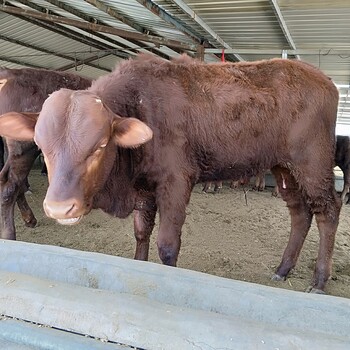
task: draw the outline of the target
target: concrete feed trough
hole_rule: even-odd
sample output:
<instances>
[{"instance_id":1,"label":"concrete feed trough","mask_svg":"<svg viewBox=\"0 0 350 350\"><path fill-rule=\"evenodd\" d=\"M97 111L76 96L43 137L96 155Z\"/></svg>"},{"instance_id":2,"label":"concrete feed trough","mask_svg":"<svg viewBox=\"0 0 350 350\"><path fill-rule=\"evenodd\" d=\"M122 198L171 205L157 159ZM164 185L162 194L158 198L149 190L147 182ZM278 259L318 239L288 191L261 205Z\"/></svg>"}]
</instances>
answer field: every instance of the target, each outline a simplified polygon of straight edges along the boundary
<instances>
[{"instance_id":1,"label":"concrete feed trough","mask_svg":"<svg viewBox=\"0 0 350 350\"><path fill-rule=\"evenodd\" d=\"M146 349L312 349L350 349L350 300L331 296L307 294L226 279L192 271L95 253L77 251L63 248L12 241L0 241L0 313L7 316L0 319L0 348L23 349L124 349L131 347ZM31 321L48 327L39 327L24 321Z\"/></svg>"}]
</instances>

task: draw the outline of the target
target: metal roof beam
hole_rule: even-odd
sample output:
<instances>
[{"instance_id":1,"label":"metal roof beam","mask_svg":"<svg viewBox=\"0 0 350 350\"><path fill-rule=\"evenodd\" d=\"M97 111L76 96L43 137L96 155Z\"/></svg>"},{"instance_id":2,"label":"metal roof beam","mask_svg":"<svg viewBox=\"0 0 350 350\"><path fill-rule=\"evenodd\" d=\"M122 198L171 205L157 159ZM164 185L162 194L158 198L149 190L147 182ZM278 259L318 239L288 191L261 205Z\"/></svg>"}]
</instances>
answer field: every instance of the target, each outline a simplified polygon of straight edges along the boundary
<instances>
[{"instance_id":1,"label":"metal roof beam","mask_svg":"<svg viewBox=\"0 0 350 350\"><path fill-rule=\"evenodd\" d=\"M124 14L98 0L83 0L87 3L95 7L101 11L118 20L139 32L142 33L146 34L148 32L147 29L136 23L130 19Z\"/></svg>"},{"instance_id":2,"label":"metal roof beam","mask_svg":"<svg viewBox=\"0 0 350 350\"><path fill-rule=\"evenodd\" d=\"M96 55L83 60L79 60L74 63L67 65L61 67L56 69L58 71L65 71L70 69L76 67L83 65L110 55L112 54L108 52L106 52L99 55ZM102 69L98 67L100 66L98 66L97 65L98 69Z\"/></svg>"},{"instance_id":3,"label":"metal roof beam","mask_svg":"<svg viewBox=\"0 0 350 350\"><path fill-rule=\"evenodd\" d=\"M198 43L202 43L203 39L192 31L190 30L183 24L172 16L170 15L159 6L150 0L135 0L142 5L154 14L161 18L162 19L169 24L173 25L174 27L189 37L193 40Z\"/></svg>"},{"instance_id":4,"label":"metal roof beam","mask_svg":"<svg viewBox=\"0 0 350 350\"><path fill-rule=\"evenodd\" d=\"M100 50L115 50L111 51L115 56L125 58L130 56L125 53L120 53L113 47L109 45L100 42L94 39L79 33L63 26L58 25L54 23L50 23L42 21L38 19L33 18L29 18L24 15L17 15L22 19L62 35L74 40L82 43L86 45L94 47ZM54 14L55 13L41 6L35 4L26 0L15 0L42 13ZM21 9L14 6L10 8L21 10ZM90 31L89 34L97 34Z\"/></svg>"},{"instance_id":5,"label":"metal roof beam","mask_svg":"<svg viewBox=\"0 0 350 350\"><path fill-rule=\"evenodd\" d=\"M52 55L58 57L63 58L67 60L76 62L77 60L73 57L64 54L60 54L56 52L39 47L35 45L29 44L22 41L7 37L0 34L0 39L9 42L13 43L17 45L22 46L41 52ZM86 62L88 60L85 60L85 63L91 67L110 72L110 70L106 68L102 67ZM83 59L82 62L84 62Z\"/></svg>"},{"instance_id":6,"label":"metal roof beam","mask_svg":"<svg viewBox=\"0 0 350 350\"><path fill-rule=\"evenodd\" d=\"M277 2L277 0L269 0L270 4L271 5L279 23L281 29L290 47L294 50L296 50L296 46L285 21L281 11ZM300 56L296 54L296 58L300 60Z\"/></svg>"},{"instance_id":7,"label":"metal roof beam","mask_svg":"<svg viewBox=\"0 0 350 350\"><path fill-rule=\"evenodd\" d=\"M175 47L184 50L195 51L197 47L196 45L187 44L174 40L162 38L144 34L131 32L123 30L96 24L92 23L83 22L78 20L69 19L62 17L37 12L25 9L20 9L15 7L11 7L7 5L0 5L0 11L11 14L26 16L36 18L45 21L55 23L66 24L64 25L74 26L78 28L101 32L116 35L128 39L132 39L144 41L166 46L171 47Z\"/></svg>"},{"instance_id":8,"label":"metal roof beam","mask_svg":"<svg viewBox=\"0 0 350 350\"><path fill-rule=\"evenodd\" d=\"M20 65L26 67L40 69L44 69L46 68L38 65L37 65L29 63L15 59L6 57L7 56L0 56L0 60L3 61Z\"/></svg>"},{"instance_id":9,"label":"metal roof beam","mask_svg":"<svg viewBox=\"0 0 350 350\"><path fill-rule=\"evenodd\" d=\"M159 6L156 4L151 0L135 0L138 2L149 10L169 24L173 25L174 27L191 38L193 40L194 40L202 45L207 44L211 46L205 39L196 34L188 28L185 24L182 24L180 20L176 19L170 15L164 10ZM203 58L199 53L197 49L197 57L201 57L202 60ZM234 59L238 59L236 56Z\"/></svg>"},{"instance_id":10,"label":"metal roof beam","mask_svg":"<svg viewBox=\"0 0 350 350\"><path fill-rule=\"evenodd\" d=\"M87 14L80 11L69 5L58 0L44 0L53 5L86 21L92 23L94 23L109 26L102 21L92 17ZM120 47L131 52L137 53L139 50L130 47L113 39L112 38L97 32L87 31L89 33L112 44ZM165 59L170 59L170 57L158 50L151 47L146 47L147 50ZM142 47L146 44L133 40L128 40L134 44Z\"/></svg>"},{"instance_id":11,"label":"metal roof beam","mask_svg":"<svg viewBox=\"0 0 350 350\"><path fill-rule=\"evenodd\" d=\"M183 11L188 15L190 16L193 21L194 21L206 31L211 37L222 45L226 52L226 49L232 49L232 47L226 42L211 28L207 25L205 21L186 4L181 0L171 0L171 2L172 2L178 6ZM234 57L239 61L244 61L242 57L241 57L237 54L233 53Z\"/></svg>"},{"instance_id":12,"label":"metal roof beam","mask_svg":"<svg viewBox=\"0 0 350 350\"><path fill-rule=\"evenodd\" d=\"M234 53L252 55L274 55L281 56L283 51L286 51L290 55L322 55L320 56L327 55L327 56L334 55L342 55L346 56L350 54L350 50L338 49L331 49L331 53L329 49L297 49L293 50L271 49L258 49L240 48L235 49L228 49L224 52L230 53ZM220 53L222 49L212 48L205 48L205 53Z\"/></svg>"},{"instance_id":13,"label":"metal roof beam","mask_svg":"<svg viewBox=\"0 0 350 350\"><path fill-rule=\"evenodd\" d=\"M86 40L85 39L84 37L80 37L78 33L68 31L63 27L55 24L56 23L49 23L33 18L31 18L19 15L13 15L23 20L38 26L53 32L59 34L72 40L77 41L84 44L99 50L105 50L105 49L102 45L96 44L90 41ZM115 54L118 55L119 57L119 54ZM121 56L124 57L126 56Z\"/></svg>"}]
</instances>

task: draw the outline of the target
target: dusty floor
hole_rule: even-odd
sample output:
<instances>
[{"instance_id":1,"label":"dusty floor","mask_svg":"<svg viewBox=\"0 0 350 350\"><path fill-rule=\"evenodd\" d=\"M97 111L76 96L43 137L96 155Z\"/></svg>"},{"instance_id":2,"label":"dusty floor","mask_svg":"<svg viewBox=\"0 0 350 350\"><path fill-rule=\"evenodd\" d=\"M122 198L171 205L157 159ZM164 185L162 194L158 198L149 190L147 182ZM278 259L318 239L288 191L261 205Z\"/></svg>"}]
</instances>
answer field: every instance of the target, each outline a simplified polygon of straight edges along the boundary
<instances>
[{"instance_id":1,"label":"dusty floor","mask_svg":"<svg viewBox=\"0 0 350 350\"><path fill-rule=\"evenodd\" d=\"M178 266L224 277L300 291L304 291L308 286L312 275L318 248L318 234L314 222L305 243L296 268L285 282L274 282L270 280L275 268L279 263L288 238L290 222L287 208L282 200L271 196L272 188L262 192L247 191L247 205L243 190L234 190L226 186L219 194L206 194L201 191L202 186L197 186L192 195L190 204L187 209L187 218L183 228L182 245L178 262ZM26 196L38 220L38 226L33 229L26 228L20 218L18 211L16 217L17 239L30 242L55 245L82 250L93 251L130 258L133 257L135 243L133 235L133 221L131 216L127 219L114 219L99 211L94 211L86 217L76 226L62 226L45 217L42 208L42 202L47 186L47 178L40 176L40 170L33 170L29 179L34 194ZM328 294L350 298L350 205L343 206L336 241L332 278L329 282L326 290ZM150 261L159 262L155 241L157 230L156 226L152 239Z\"/></svg>"}]
</instances>

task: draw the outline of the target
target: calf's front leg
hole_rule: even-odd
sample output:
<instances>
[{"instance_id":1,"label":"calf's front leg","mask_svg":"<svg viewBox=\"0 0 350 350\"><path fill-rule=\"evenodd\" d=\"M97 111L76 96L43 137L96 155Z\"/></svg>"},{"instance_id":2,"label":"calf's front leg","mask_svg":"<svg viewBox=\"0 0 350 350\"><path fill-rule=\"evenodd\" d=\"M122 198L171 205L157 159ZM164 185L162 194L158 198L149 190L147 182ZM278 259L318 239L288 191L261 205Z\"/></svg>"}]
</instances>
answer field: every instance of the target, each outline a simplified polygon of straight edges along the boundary
<instances>
[{"instance_id":1,"label":"calf's front leg","mask_svg":"<svg viewBox=\"0 0 350 350\"><path fill-rule=\"evenodd\" d=\"M37 220L27 202L25 195L22 190L18 193L17 200L17 204L21 214L22 218L25 222L25 226L32 228L36 227L37 221Z\"/></svg>"},{"instance_id":2,"label":"calf's front leg","mask_svg":"<svg viewBox=\"0 0 350 350\"><path fill-rule=\"evenodd\" d=\"M135 252L134 259L139 260L148 261L149 249L150 238L155 224L155 220L157 209L155 201L153 194L147 193L147 195L139 195L136 204L134 212L134 233L136 240L136 248Z\"/></svg>"},{"instance_id":3,"label":"calf's front leg","mask_svg":"<svg viewBox=\"0 0 350 350\"><path fill-rule=\"evenodd\" d=\"M135 252L134 259L139 260L147 261L149 254L149 248L150 238L155 222L156 210L147 211L143 210L134 210L134 233L136 240L136 248Z\"/></svg>"},{"instance_id":4,"label":"calf's front leg","mask_svg":"<svg viewBox=\"0 0 350 350\"><path fill-rule=\"evenodd\" d=\"M168 185L159 190L158 200L159 214L160 219L158 236L157 239L158 253L161 260L165 265L176 266L178 256L181 244L181 232L186 216L186 207L190 198L191 191L193 187L190 182L177 178L170 186Z\"/></svg>"}]
</instances>

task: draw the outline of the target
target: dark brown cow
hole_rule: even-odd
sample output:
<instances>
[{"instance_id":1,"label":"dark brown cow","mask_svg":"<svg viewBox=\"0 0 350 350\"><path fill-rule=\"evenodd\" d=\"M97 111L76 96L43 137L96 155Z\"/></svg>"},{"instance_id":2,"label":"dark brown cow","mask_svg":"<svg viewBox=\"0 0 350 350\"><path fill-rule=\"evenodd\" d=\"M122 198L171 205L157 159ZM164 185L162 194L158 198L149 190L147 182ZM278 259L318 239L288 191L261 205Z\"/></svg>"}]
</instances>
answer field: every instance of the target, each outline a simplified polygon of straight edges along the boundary
<instances>
[{"instance_id":1,"label":"dark brown cow","mask_svg":"<svg viewBox=\"0 0 350 350\"><path fill-rule=\"evenodd\" d=\"M344 184L341 196L342 201L349 205L350 202L350 196L346 201L346 197L349 191L350 187L350 136L342 136L338 135L336 141L336 147L335 164L342 170L343 174Z\"/></svg>"},{"instance_id":2,"label":"dark brown cow","mask_svg":"<svg viewBox=\"0 0 350 350\"><path fill-rule=\"evenodd\" d=\"M289 241L274 279L284 279L295 264L315 214L320 236L320 245L312 287L313 292L323 291L330 274L335 235L338 223L341 202L335 191L333 168L335 145L335 127L338 99L338 91L330 79L317 69L301 62L281 59L253 62L209 64L193 61L168 62L154 57L142 56L137 59L123 62L110 74L100 78L86 91L61 90L52 94L45 102L37 121L22 114L10 113L0 117L0 134L12 135L12 129L21 124L21 130L14 133L19 138L34 139L44 154L48 170L49 186L44 202L44 208L47 215L62 224L75 224L93 208L99 208L116 217L125 217L134 211L134 225L137 244L135 258L144 260L148 258L149 242L158 209L160 221L157 241L159 256L164 264L176 265L181 241L181 232L186 216L185 210L190 198L192 188L198 182L238 179L245 175L253 175L263 169L270 169L274 175L291 214L291 232Z\"/></svg>"},{"instance_id":3,"label":"dark brown cow","mask_svg":"<svg viewBox=\"0 0 350 350\"><path fill-rule=\"evenodd\" d=\"M45 99L53 92L63 87L74 89L85 89L91 85L91 81L75 75L67 73L44 70L32 69L8 69L4 68L0 70L0 114L12 111L23 112L39 112ZM3 169L0 174L0 234L1 238L16 239L14 221L14 208L16 200L26 225L32 227L36 225L36 220L32 212L25 199L24 192L27 190L26 179L35 159L40 152L34 142L21 142L11 139L7 139L8 157Z\"/></svg>"}]
</instances>

